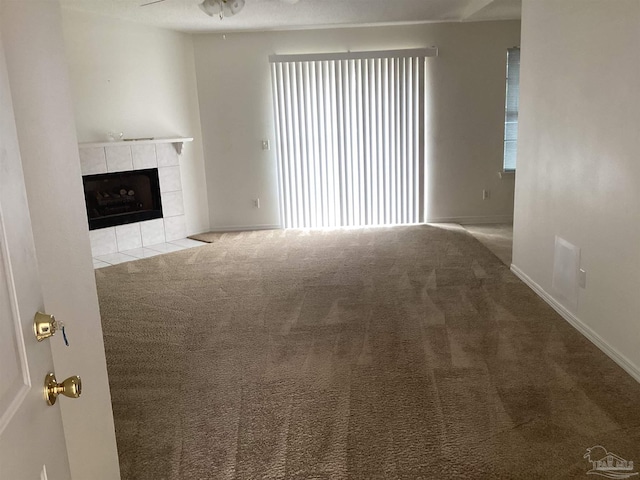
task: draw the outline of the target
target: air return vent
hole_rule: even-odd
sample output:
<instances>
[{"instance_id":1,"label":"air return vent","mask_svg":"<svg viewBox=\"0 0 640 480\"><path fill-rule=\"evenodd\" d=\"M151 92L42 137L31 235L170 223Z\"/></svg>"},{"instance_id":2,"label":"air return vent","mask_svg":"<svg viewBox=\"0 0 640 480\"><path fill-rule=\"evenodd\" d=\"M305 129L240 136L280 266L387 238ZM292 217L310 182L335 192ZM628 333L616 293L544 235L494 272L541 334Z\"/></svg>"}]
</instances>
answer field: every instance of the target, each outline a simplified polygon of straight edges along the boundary
<instances>
[{"instance_id":1,"label":"air return vent","mask_svg":"<svg viewBox=\"0 0 640 480\"><path fill-rule=\"evenodd\" d=\"M576 308L578 301L578 296L580 256L580 249L560 237L556 236L555 241L552 287L556 294L561 297L565 302L566 306Z\"/></svg>"}]
</instances>

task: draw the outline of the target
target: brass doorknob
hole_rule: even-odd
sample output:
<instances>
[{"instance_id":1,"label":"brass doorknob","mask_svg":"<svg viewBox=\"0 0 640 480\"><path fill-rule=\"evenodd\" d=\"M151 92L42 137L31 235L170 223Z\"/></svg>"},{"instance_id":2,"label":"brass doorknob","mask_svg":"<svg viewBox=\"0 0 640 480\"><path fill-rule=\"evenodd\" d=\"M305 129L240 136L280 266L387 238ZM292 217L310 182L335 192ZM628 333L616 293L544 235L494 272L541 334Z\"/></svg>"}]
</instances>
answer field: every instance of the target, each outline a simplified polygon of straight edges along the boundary
<instances>
[{"instance_id":1,"label":"brass doorknob","mask_svg":"<svg viewBox=\"0 0 640 480\"><path fill-rule=\"evenodd\" d=\"M44 389L45 398L49 406L56 404L57 397L61 394L71 398L77 398L81 395L82 387L82 383L79 376L71 376L59 384L56 379L55 375L49 372L45 378Z\"/></svg>"}]
</instances>

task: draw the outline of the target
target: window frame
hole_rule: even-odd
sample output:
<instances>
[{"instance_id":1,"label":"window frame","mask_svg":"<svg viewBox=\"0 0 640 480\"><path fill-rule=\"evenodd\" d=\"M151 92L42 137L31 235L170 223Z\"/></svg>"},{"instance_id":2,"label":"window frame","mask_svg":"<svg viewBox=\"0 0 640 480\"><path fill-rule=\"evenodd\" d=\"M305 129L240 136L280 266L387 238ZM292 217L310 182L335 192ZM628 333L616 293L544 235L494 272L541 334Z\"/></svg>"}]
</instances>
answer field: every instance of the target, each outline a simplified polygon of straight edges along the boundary
<instances>
[{"instance_id":1,"label":"window frame","mask_svg":"<svg viewBox=\"0 0 640 480\"><path fill-rule=\"evenodd\" d=\"M517 155L519 103L520 69L520 46L516 46L507 49L507 55L505 81L505 111L503 135L503 148L502 173L515 173L517 166ZM507 142L515 142L516 150L512 153L513 159L507 151ZM517 58L512 55L516 52L518 53ZM512 130L515 126L515 136ZM513 115L515 115L515 121L513 121ZM513 90L515 83L515 93Z\"/></svg>"}]
</instances>

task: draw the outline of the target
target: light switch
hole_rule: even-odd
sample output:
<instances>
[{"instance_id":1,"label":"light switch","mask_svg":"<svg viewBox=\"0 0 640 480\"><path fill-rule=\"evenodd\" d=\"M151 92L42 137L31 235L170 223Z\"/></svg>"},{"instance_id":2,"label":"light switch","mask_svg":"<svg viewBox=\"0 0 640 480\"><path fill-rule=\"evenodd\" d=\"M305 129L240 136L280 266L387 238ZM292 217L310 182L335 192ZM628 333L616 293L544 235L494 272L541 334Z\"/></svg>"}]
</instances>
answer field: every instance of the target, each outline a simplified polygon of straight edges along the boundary
<instances>
[{"instance_id":1,"label":"light switch","mask_svg":"<svg viewBox=\"0 0 640 480\"><path fill-rule=\"evenodd\" d=\"M262 150L270 150L270 144L269 140L263 140L262 143Z\"/></svg>"},{"instance_id":2,"label":"light switch","mask_svg":"<svg viewBox=\"0 0 640 480\"><path fill-rule=\"evenodd\" d=\"M587 275L585 270L584 269L580 269L579 272L579 286L582 288L586 288L586 277Z\"/></svg>"}]
</instances>

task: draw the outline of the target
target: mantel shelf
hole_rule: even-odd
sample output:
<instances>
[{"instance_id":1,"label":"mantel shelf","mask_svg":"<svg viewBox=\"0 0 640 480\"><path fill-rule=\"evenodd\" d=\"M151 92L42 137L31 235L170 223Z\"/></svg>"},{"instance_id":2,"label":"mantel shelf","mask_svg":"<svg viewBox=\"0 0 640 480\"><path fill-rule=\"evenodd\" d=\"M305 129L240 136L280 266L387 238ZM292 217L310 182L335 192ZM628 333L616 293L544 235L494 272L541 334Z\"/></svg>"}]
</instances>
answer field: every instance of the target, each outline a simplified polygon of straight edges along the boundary
<instances>
[{"instance_id":1,"label":"mantel shelf","mask_svg":"<svg viewBox=\"0 0 640 480\"><path fill-rule=\"evenodd\" d=\"M172 137L170 138L156 138L136 140L107 141L101 142L85 142L79 143L79 148L111 147L120 146L127 146L149 144L172 143L178 154L181 154L183 143L193 141L193 137Z\"/></svg>"}]
</instances>

